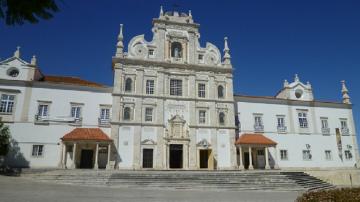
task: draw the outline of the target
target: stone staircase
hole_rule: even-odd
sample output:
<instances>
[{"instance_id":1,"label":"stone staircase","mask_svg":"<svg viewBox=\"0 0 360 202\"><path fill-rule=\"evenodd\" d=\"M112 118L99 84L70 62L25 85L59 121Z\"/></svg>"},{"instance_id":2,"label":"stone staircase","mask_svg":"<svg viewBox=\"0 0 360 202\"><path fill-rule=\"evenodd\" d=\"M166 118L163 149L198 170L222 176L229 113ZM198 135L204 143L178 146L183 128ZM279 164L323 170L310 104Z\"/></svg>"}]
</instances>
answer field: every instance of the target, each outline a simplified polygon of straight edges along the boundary
<instances>
[{"instance_id":1,"label":"stone staircase","mask_svg":"<svg viewBox=\"0 0 360 202\"><path fill-rule=\"evenodd\" d=\"M44 170L40 171L32 170L22 172L23 177L39 181L66 184L74 184L90 186L100 186L125 187L143 189L165 189L212 190L239 191L243 190L264 191L309 191L334 188L334 186L309 175L303 172L262 171L167 171L125 171L83 170Z\"/></svg>"}]
</instances>

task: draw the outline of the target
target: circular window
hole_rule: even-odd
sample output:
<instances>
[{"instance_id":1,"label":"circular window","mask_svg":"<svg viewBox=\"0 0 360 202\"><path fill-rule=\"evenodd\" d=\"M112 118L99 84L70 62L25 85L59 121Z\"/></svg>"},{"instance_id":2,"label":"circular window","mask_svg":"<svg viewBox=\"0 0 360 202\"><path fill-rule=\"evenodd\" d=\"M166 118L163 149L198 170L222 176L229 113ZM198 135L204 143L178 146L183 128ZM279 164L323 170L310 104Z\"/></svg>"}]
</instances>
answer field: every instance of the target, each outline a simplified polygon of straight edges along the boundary
<instances>
[{"instance_id":1,"label":"circular window","mask_svg":"<svg viewBox=\"0 0 360 202\"><path fill-rule=\"evenodd\" d=\"M297 89L295 92L296 99L297 97L298 99L302 97L303 93L304 92L300 89Z\"/></svg>"},{"instance_id":2,"label":"circular window","mask_svg":"<svg viewBox=\"0 0 360 202\"><path fill-rule=\"evenodd\" d=\"M15 68L11 68L13 69L9 69L7 73L9 76L13 77L17 77L19 74L19 70Z\"/></svg>"}]
</instances>

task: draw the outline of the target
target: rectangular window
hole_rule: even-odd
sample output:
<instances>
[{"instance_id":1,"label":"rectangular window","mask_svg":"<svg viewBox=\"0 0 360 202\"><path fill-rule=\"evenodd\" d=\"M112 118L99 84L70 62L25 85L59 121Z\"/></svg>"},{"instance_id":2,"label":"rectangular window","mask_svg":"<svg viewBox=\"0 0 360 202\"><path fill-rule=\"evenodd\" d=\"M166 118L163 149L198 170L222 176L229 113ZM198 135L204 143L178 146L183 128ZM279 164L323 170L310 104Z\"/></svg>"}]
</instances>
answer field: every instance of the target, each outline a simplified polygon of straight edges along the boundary
<instances>
[{"instance_id":1,"label":"rectangular window","mask_svg":"<svg viewBox=\"0 0 360 202\"><path fill-rule=\"evenodd\" d=\"M286 150L280 150L280 154L281 160L288 160L288 151Z\"/></svg>"},{"instance_id":2,"label":"rectangular window","mask_svg":"<svg viewBox=\"0 0 360 202\"><path fill-rule=\"evenodd\" d=\"M325 159L328 160L332 160L332 157L331 150L325 150Z\"/></svg>"},{"instance_id":3,"label":"rectangular window","mask_svg":"<svg viewBox=\"0 0 360 202\"><path fill-rule=\"evenodd\" d=\"M178 96L182 96L182 80L175 79L171 79L170 82L170 95Z\"/></svg>"},{"instance_id":4,"label":"rectangular window","mask_svg":"<svg viewBox=\"0 0 360 202\"><path fill-rule=\"evenodd\" d=\"M348 128L347 124L347 120L341 120L341 129L345 129Z\"/></svg>"},{"instance_id":5,"label":"rectangular window","mask_svg":"<svg viewBox=\"0 0 360 202\"><path fill-rule=\"evenodd\" d=\"M37 157L42 156L43 154L43 147L45 146L41 145L33 145L32 152L32 156Z\"/></svg>"},{"instance_id":6,"label":"rectangular window","mask_svg":"<svg viewBox=\"0 0 360 202\"><path fill-rule=\"evenodd\" d=\"M198 97L205 98L206 93L205 86L206 88L205 84L201 84L203 83L199 84L198 85Z\"/></svg>"},{"instance_id":7,"label":"rectangular window","mask_svg":"<svg viewBox=\"0 0 360 202\"><path fill-rule=\"evenodd\" d=\"M154 50L153 49L149 49L148 54L150 57L153 56L154 56Z\"/></svg>"},{"instance_id":8,"label":"rectangular window","mask_svg":"<svg viewBox=\"0 0 360 202\"><path fill-rule=\"evenodd\" d=\"M256 116L254 117L255 121L255 126L262 126L263 125L262 120L262 116Z\"/></svg>"},{"instance_id":9,"label":"rectangular window","mask_svg":"<svg viewBox=\"0 0 360 202\"><path fill-rule=\"evenodd\" d=\"M201 124L205 124L206 122L206 111L204 110L200 110L199 113L199 123Z\"/></svg>"},{"instance_id":10,"label":"rectangular window","mask_svg":"<svg viewBox=\"0 0 360 202\"><path fill-rule=\"evenodd\" d=\"M280 128L284 128L285 126L285 117L281 117L283 116L279 117L281 116L277 117L277 127Z\"/></svg>"},{"instance_id":11,"label":"rectangular window","mask_svg":"<svg viewBox=\"0 0 360 202\"><path fill-rule=\"evenodd\" d=\"M299 112L298 114L299 124L300 128L308 128L308 126L307 113L305 112Z\"/></svg>"},{"instance_id":12,"label":"rectangular window","mask_svg":"<svg viewBox=\"0 0 360 202\"><path fill-rule=\"evenodd\" d=\"M2 94L1 97L0 112L3 113L7 113L11 114L13 111L15 96L16 95L12 95Z\"/></svg>"},{"instance_id":13,"label":"rectangular window","mask_svg":"<svg viewBox=\"0 0 360 202\"><path fill-rule=\"evenodd\" d=\"M48 111L49 105L47 104L39 104L38 107L38 111L37 115L40 117L48 117L49 113L48 115Z\"/></svg>"},{"instance_id":14,"label":"rectangular window","mask_svg":"<svg viewBox=\"0 0 360 202\"><path fill-rule=\"evenodd\" d=\"M101 108L100 111L100 119L103 120L109 120L110 118L110 109L108 108Z\"/></svg>"},{"instance_id":15,"label":"rectangular window","mask_svg":"<svg viewBox=\"0 0 360 202\"><path fill-rule=\"evenodd\" d=\"M76 119L80 119L81 117L81 106L71 106L71 117L72 117Z\"/></svg>"},{"instance_id":16,"label":"rectangular window","mask_svg":"<svg viewBox=\"0 0 360 202\"><path fill-rule=\"evenodd\" d=\"M347 160L351 160L352 158L352 154L350 150L345 150L345 159Z\"/></svg>"},{"instance_id":17,"label":"rectangular window","mask_svg":"<svg viewBox=\"0 0 360 202\"><path fill-rule=\"evenodd\" d=\"M312 158L311 151L309 150L303 150L303 160L311 160Z\"/></svg>"},{"instance_id":18,"label":"rectangular window","mask_svg":"<svg viewBox=\"0 0 360 202\"><path fill-rule=\"evenodd\" d=\"M154 80L146 80L146 94L154 94Z\"/></svg>"},{"instance_id":19,"label":"rectangular window","mask_svg":"<svg viewBox=\"0 0 360 202\"><path fill-rule=\"evenodd\" d=\"M328 119L324 118L323 119L322 117L321 122L322 129L327 129L328 127Z\"/></svg>"},{"instance_id":20,"label":"rectangular window","mask_svg":"<svg viewBox=\"0 0 360 202\"><path fill-rule=\"evenodd\" d=\"M152 122L153 118L153 108L146 108L145 111L145 121L148 122Z\"/></svg>"}]
</instances>

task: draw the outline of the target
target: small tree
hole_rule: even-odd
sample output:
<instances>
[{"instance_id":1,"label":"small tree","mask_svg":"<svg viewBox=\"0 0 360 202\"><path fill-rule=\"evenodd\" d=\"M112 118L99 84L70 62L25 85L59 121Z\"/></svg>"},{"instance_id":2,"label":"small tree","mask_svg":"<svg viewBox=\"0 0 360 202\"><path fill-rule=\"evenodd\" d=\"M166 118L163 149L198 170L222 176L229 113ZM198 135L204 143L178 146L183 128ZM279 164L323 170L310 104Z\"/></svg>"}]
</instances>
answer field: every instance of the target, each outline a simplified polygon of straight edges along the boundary
<instances>
[{"instance_id":1,"label":"small tree","mask_svg":"<svg viewBox=\"0 0 360 202\"><path fill-rule=\"evenodd\" d=\"M2 122L0 122L0 165L2 164L4 157L8 154L10 147L10 140L11 136L10 135L10 131L7 125L6 127L5 124Z\"/></svg>"},{"instance_id":2,"label":"small tree","mask_svg":"<svg viewBox=\"0 0 360 202\"><path fill-rule=\"evenodd\" d=\"M54 13L59 11L59 9L55 1L56 0L0 0L0 20L4 20L7 25L20 25L26 22L33 23L38 23L41 18L46 20L52 18Z\"/></svg>"}]
</instances>

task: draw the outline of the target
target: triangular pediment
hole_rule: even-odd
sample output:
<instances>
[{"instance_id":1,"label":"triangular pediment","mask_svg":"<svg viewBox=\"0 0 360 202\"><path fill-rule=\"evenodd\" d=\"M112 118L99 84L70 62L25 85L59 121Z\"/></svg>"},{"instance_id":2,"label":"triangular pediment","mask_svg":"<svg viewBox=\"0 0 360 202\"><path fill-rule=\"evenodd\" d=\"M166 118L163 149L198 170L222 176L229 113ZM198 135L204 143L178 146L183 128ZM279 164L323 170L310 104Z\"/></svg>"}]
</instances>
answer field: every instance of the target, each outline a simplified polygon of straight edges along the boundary
<instances>
[{"instance_id":1,"label":"triangular pediment","mask_svg":"<svg viewBox=\"0 0 360 202\"><path fill-rule=\"evenodd\" d=\"M185 121L180 115L176 115L172 117L169 121L169 122L176 123L185 123Z\"/></svg>"},{"instance_id":2,"label":"triangular pediment","mask_svg":"<svg viewBox=\"0 0 360 202\"><path fill-rule=\"evenodd\" d=\"M17 63L22 65L26 65L30 64L20 58L16 57L12 56L14 57L11 57L2 61L0 61L0 65L5 65L9 64L10 65L14 65L15 62L15 64Z\"/></svg>"}]
</instances>

